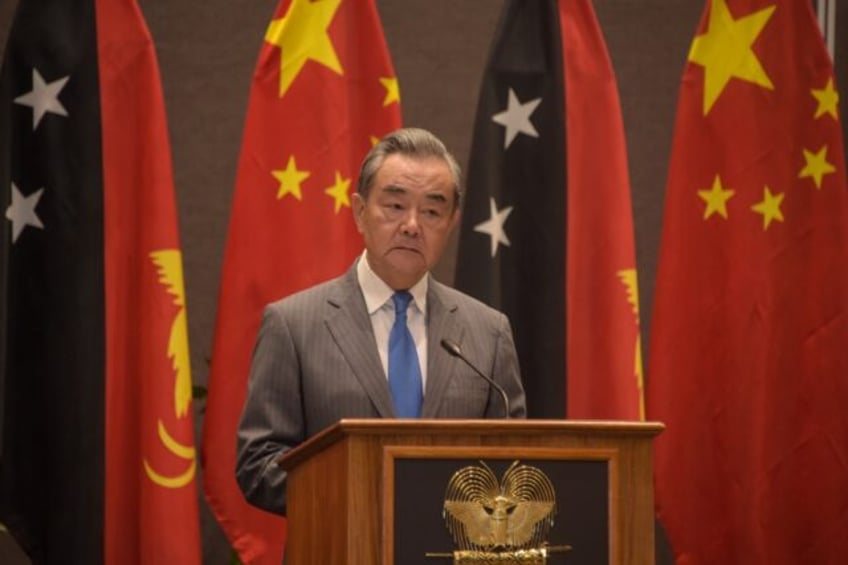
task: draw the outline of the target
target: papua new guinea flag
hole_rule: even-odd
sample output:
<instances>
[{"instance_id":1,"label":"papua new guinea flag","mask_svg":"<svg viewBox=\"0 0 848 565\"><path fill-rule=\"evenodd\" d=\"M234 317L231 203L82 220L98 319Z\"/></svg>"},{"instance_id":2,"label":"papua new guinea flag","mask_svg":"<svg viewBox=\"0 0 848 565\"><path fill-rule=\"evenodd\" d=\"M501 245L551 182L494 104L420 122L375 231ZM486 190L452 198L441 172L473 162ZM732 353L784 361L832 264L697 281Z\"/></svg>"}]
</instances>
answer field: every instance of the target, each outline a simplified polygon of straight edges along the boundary
<instances>
[{"instance_id":1,"label":"papua new guinea flag","mask_svg":"<svg viewBox=\"0 0 848 565\"><path fill-rule=\"evenodd\" d=\"M39 1L22 0L17 9L0 75L0 190L4 198L5 224L1 241L0 374L2 381L2 451L0 455L0 519L36 563L200 563L200 554L190 377L182 270L165 115L153 44L135 0Z\"/></svg>"}]
</instances>

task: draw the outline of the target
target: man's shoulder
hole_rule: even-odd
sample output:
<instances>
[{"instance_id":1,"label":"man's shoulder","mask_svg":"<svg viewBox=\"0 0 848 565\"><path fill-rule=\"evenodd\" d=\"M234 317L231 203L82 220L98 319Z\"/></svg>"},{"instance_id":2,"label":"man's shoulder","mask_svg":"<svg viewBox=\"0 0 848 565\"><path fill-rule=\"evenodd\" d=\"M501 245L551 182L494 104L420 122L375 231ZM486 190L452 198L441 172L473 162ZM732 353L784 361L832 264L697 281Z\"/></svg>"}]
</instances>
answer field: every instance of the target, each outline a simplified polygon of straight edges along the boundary
<instances>
[{"instance_id":1,"label":"man's shoulder","mask_svg":"<svg viewBox=\"0 0 848 565\"><path fill-rule=\"evenodd\" d=\"M346 293L350 291L352 282L348 273L320 283L278 299L268 304L268 308L274 310L279 310L300 309L306 306L341 299Z\"/></svg>"},{"instance_id":2,"label":"man's shoulder","mask_svg":"<svg viewBox=\"0 0 848 565\"><path fill-rule=\"evenodd\" d=\"M486 317L499 318L505 316L502 312L478 299L452 287L431 279L431 284L434 292L448 309L458 308L464 312L471 314L477 317L481 316Z\"/></svg>"}]
</instances>

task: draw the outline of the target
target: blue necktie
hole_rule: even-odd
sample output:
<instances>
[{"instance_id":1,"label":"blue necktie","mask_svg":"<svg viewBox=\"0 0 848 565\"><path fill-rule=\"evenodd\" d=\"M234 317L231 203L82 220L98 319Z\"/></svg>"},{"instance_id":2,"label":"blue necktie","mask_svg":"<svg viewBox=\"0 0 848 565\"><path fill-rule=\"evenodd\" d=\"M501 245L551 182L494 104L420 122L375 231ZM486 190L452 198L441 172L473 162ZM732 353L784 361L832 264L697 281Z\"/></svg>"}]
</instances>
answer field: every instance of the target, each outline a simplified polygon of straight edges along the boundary
<instances>
[{"instance_id":1,"label":"blue necktie","mask_svg":"<svg viewBox=\"0 0 848 565\"><path fill-rule=\"evenodd\" d=\"M398 291L392 297L395 308L395 321L389 336L388 363L388 380L395 406L397 416L401 418L415 418L420 417L423 394L421 373L414 341L407 325L407 309L413 296L407 291Z\"/></svg>"}]
</instances>

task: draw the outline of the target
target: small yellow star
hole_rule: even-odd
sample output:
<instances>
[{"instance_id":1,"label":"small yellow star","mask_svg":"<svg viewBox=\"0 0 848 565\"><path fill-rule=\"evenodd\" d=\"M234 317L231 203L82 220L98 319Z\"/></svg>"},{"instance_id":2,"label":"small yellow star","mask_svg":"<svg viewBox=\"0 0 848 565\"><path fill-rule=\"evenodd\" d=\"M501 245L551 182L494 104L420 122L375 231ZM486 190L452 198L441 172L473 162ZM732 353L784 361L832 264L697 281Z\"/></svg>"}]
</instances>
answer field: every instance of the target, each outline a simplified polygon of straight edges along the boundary
<instances>
[{"instance_id":1,"label":"small yellow star","mask_svg":"<svg viewBox=\"0 0 848 565\"><path fill-rule=\"evenodd\" d=\"M308 60L314 61L325 66L339 75L343 75L343 71L328 33L328 29L342 0L293 0L285 16L271 22L266 32L265 41L281 49L279 96L284 96Z\"/></svg>"},{"instance_id":2,"label":"small yellow star","mask_svg":"<svg viewBox=\"0 0 848 565\"><path fill-rule=\"evenodd\" d=\"M838 120L838 108L839 96L838 92L834 89L833 78L831 77L824 89L811 89L811 93L818 103L815 113L814 118L818 118L825 114L832 116L834 120Z\"/></svg>"},{"instance_id":3,"label":"small yellow star","mask_svg":"<svg viewBox=\"0 0 848 565\"><path fill-rule=\"evenodd\" d=\"M824 175L835 173L836 167L827 161L827 154L828 148L825 144L816 154L803 148L803 153L806 164L799 174L799 178L804 178L811 177L813 180L817 189L820 189Z\"/></svg>"},{"instance_id":4,"label":"small yellow star","mask_svg":"<svg viewBox=\"0 0 848 565\"><path fill-rule=\"evenodd\" d=\"M383 103L384 108L394 102L400 103L399 83L396 77L388 77L386 78L379 78L380 82L386 90L386 94Z\"/></svg>"},{"instance_id":5,"label":"small yellow star","mask_svg":"<svg viewBox=\"0 0 848 565\"><path fill-rule=\"evenodd\" d=\"M703 218L706 221L714 212L727 220L728 214L726 204L729 199L734 196L735 191L723 188L721 183L720 176L716 175L711 190L697 190L699 197L705 201L707 205L704 211Z\"/></svg>"},{"instance_id":6,"label":"small yellow star","mask_svg":"<svg viewBox=\"0 0 848 565\"><path fill-rule=\"evenodd\" d=\"M780 207L784 198L784 194L780 193L773 195L767 186L765 186L763 200L750 208L763 216L763 230L765 231L769 226L772 220L783 222L784 218Z\"/></svg>"},{"instance_id":7,"label":"small yellow star","mask_svg":"<svg viewBox=\"0 0 848 565\"><path fill-rule=\"evenodd\" d=\"M334 199L334 211L337 215L342 206L350 207L350 200L348 192L351 182L351 180L342 178L340 172L336 171L335 176L335 184L324 191Z\"/></svg>"},{"instance_id":8,"label":"small yellow star","mask_svg":"<svg viewBox=\"0 0 848 565\"><path fill-rule=\"evenodd\" d=\"M302 200L301 182L310 176L310 172L297 170L295 158L292 154L289 159L285 170L273 170L272 174L280 183L277 195L277 199L281 199L287 194L291 194L298 200Z\"/></svg>"},{"instance_id":9,"label":"small yellow star","mask_svg":"<svg viewBox=\"0 0 848 565\"><path fill-rule=\"evenodd\" d=\"M379 137L372 135L368 137L370 138L369 139L372 147L376 146L379 143L380 139Z\"/></svg>"},{"instance_id":10,"label":"small yellow star","mask_svg":"<svg viewBox=\"0 0 848 565\"><path fill-rule=\"evenodd\" d=\"M736 78L753 83L768 89L773 89L773 85L751 47L764 28L776 8L773 5L738 19L734 19L728 8L725 0L711 0L708 31L694 39L689 53L688 60L704 67L704 89L703 112L706 116L731 79Z\"/></svg>"}]
</instances>

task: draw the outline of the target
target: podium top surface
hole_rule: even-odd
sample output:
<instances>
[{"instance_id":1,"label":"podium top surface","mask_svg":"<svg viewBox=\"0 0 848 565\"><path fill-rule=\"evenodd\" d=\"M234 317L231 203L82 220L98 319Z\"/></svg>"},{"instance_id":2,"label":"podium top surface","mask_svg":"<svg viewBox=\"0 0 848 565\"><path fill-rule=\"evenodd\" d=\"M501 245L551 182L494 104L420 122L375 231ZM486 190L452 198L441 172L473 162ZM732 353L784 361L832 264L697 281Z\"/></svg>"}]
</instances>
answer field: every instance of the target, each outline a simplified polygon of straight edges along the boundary
<instances>
[{"instance_id":1,"label":"podium top surface","mask_svg":"<svg viewBox=\"0 0 848 565\"><path fill-rule=\"evenodd\" d=\"M472 433L480 434L503 433L537 433L571 431L591 431L595 433L640 433L653 436L664 430L664 424L657 422L606 420L524 419L377 419L342 419L316 436L335 433L350 434L405 434L428 433L459 434Z\"/></svg>"},{"instance_id":2,"label":"podium top surface","mask_svg":"<svg viewBox=\"0 0 848 565\"><path fill-rule=\"evenodd\" d=\"M570 434L590 434L596 436L620 436L652 438L664 430L663 423L638 421L509 419L343 419L312 437L296 448L283 454L277 461L285 468L291 469L310 454L323 449L347 437L360 436L412 436L416 435L435 436L528 436Z\"/></svg>"}]
</instances>

